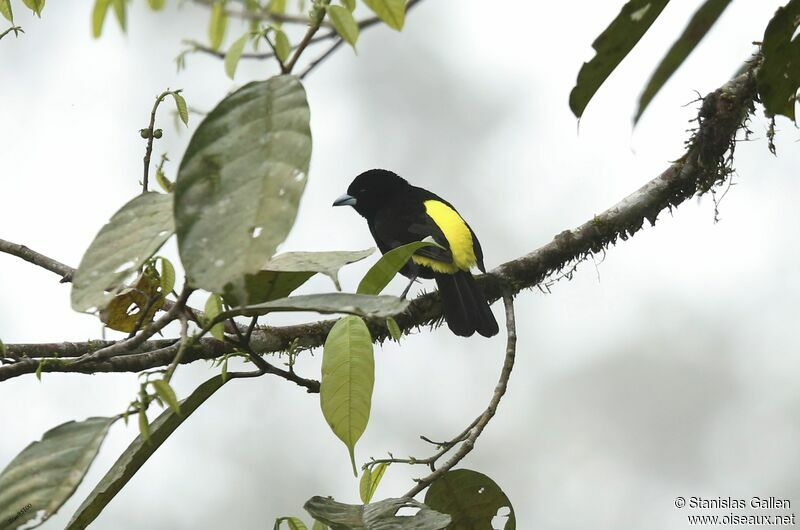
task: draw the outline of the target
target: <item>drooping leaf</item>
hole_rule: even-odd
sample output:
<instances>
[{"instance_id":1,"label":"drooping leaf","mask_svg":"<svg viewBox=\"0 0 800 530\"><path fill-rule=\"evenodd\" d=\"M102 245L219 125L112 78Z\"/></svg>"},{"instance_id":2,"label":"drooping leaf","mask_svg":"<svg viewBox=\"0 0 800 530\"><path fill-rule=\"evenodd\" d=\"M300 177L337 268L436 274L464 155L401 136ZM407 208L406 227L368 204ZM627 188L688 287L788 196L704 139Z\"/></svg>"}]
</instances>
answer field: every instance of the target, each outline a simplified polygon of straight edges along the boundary
<instances>
[{"instance_id":1,"label":"drooping leaf","mask_svg":"<svg viewBox=\"0 0 800 530\"><path fill-rule=\"evenodd\" d=\"M154 380L150 382L157 395L167 404L172 411L179 415L180 415L180 405L176 395L170 384L166 380L160 379L162 380Z\"/></svg>"},{"instance_id":2,"label":"drooping leaf","mask_svg":"<svg viewBox=\"0 0 800 530\"><path fill-rule=\"evenodd\" d=\"M149 443L151 433L149 421L146 412L146 411L143 407L138 410L138 423L140 435L145 443Z\"/></svg>"},{"instance_id":3,"label":"drooping leaf","mask_svg":"<svg viewBox=\"0 0 800 530\"><path fill-rule=\"evenodd\" d=\"M387 328L391 336L395 341L399 342L402 337L402 332L397 323L395 319L391 317L387 317L386 322Z\"/></svg>"},{"instance_id":4,"label":"drooping leaf","mask_svg":"<svg viewBox=\"0 0 800 530\"><path fill-rule=\"evenodd\" d=\"M275 47L275 52L278 59L284 64L288 58L291 52L291 44L285 32L280 29L276 29L274 33Z\"/></svg>"},{"instance_id":5,"label":"drooping leaf","mask_svg":"<svg viewBox=\"0 0 800 530\"><path fill-rule=\"evenodd\" d=\"M161 281L155 269L151 266L147 266L131 287L125 288L112 298L105 308L100 310L100 319L107 326L112 329L129 333L134 331L139 324L139 329L151 322L156 312L163 307L165 294L161 290Z\"/></svg>"},{"instance_id":6,"label":"drooping leaf","mask_svg":"<svg viewBox=\"0 0 800 530\"><path fill-rule=\"evenodd\" d=\"M224 320L237 316L253 316L262 315L272 312L313 312L325 314L347 314L368 317L386 317L404 311L408 306L408 301L392 296L376 296L345 293L323 293L319 294L293 296L270 301L264 303L238 307L220 314L219 319Z\"/></svg>"},{"instance_id":7,"label":"drooping leaf","mask_svg":"<svg viewBox=\"0 0 800 530\"><path fill-rule=\"evenodd\" d=\"M237 307L241 305L254 305L287 297L296 289L302 285L316 273L312 272L287 272L261 271L254 275L246 275L244 283L245 298L240 300L240 289L236 289L232 284L228 284L222 294L225 301L230 307Z\"/></svg>"},{"instance_id":8,"label":"drooping leaf","mask_svg":"<svg viewBox=\"0 0 800 530\"><path fill-rule=\"evenodd\" d=\"M355 49L355 45L359 35L359 28L351 11L344 7L336 5L327 6L328 15L335 29L339 35Z\"/></svg>"},{"instance_id":9,"label":"drooping leaf","mask_svg":"<svg viewBox=\"0 0 800 530\"><path fill-rule=\"evenodd\" d=\"M150 438L147 443L140 434L123 453L80 506L68 524L66 530L82 530L86 528L170 435L202 404L226 382L218 375L201 384L189 397L181 402L181 415L176 414L173 410L167 408L150 426Z\"/></svg>"},{"instance_id":10,"label":"drooping leaf","mask_svg":"<svg viewBox=\"0 0 800 530\"><path fill-rule=\"evenodd\" d=\"M171 262L167 259L161 256L156 258L155 262L161 264L161 268L159 272L160 282L160 289L163 296L167 297L174 288L176 277L175 269Z\"/></svg>"},{"instance_id":11,"label":"drooping leaf","mask_svg":"<svg viewBox=\"0 0 800 530\"><path fill-rule=\"evenodd\" d=\"M45 433L40 441L32 443L14 458L0 474L0 525L4 528L15 528L32 519L36 519L38 512L43 511L38 526L58 511L61 506L69 499L83 479L110 427L115 418L96 417L80 422L72 421L58 426Z\"/></svg>"},{"instance_id":12,"label":"drooping leaf","mask_svg":"<svg viewBox=\"0 0 800 530\"><path fill-rule=\"evenodd\" d=\"M339 503L329 497L314 496L304 506L307 512L317 520L327 525L333 530L442 530L448 527L451 520L450 516L438 512L411 498L392 498L369 504L365 506ZM414 516L395 515L402 508L415 508L419 510ZM490 529L492 525L485 527L474 527Z\"/></svg>"},{"instance_id":13,"label":"drooping leaf","mask_svg":"<svg viewBox=\"0 0 800 530\"><path fill-rule=\"evenodd\" d=\"M315 272L324 274L330 277L337 289L341 290L338 279L338 271L344 266L364 259L374 252L374 247L365 250L353 251L294 252L290 252L277 255L270 259L264 266L264 270L280 272Z\"/></svg>"},{"instance_id":14,"label":"drooping leaf","mask_svg":"<svg viewBox=\"0 0 800 530\"><path fill-rule=\"evenodd\" d=\"M223 0L218 0L212 5L208 29L208 35L211 48L215 50L219 49L225 37L227 26L227 15L225 11L225 4Z\"/></svg>"},{"instance_id":15,"label":"drooping leaf","mask_svg":"<svg viewBox=\"0 0 800 530\"><path fill-rule=\"evenodd\" d=\"M759 95L767 113L774 115L782 115L796 121L795 106L800 85L800 34L796 34L800 19L800 0L790 0L786 5L778 9L766 28L761 49L764 59L757 75Z\"/></svg>"},{"instance_id":16,"label":"drooping leaf","mask_svg":"<svg viewBox=\"0 0 800 530\"><path fill-rule=\"evenodd\" d=\"M104 23L108 10L111 4L111 0L95 0L95 2L92 13L92 34L94 38L98 38L101 36Z\"/></svg>"},{"instance_id":17,"label":"drooping leaf","mask_svg":"<svg viewBox=\"0 0 800 530\"><path fill-rule=\"evenodd\" d=\"M5 19L9 20L13 25L13 13L11 5L9 0L0 0L0 15L1 13Z\"/></svg>"},{"instance_id":18,"label":"drooping leaf","mask_svg":"<svg viewBox=\"0 0 800 530\"><path fill-rule=\"evenodd\" d=\"M212 292L222 292L228 283L242 284L246 274L256 274L291 230L305 184L311 152L308 103L301 83L294 76L277 76L266 81L250 83L227 97L205 117L191 140L181 164L175 186L175 215L179 249L183 264L194 285Z\"/></svg>"},{"instance_id":19,"label":"drooping leaf","mask_svg":"<svg viewBox=\"0 0 800 530\"><path fill-rule=\"evenodd\" d=\"M124 33L127 28L127 11L126 0L110 0L113 11L120 27Z\"/></svg>"},{"instance_id":20,"label":"drooping leaf","mask_svg":"<svg viewBox=\"0 0 800 530\"><path fill-rule=\"evenodd\" d=\"M430 246L438 246L436 243L428 241L419 241L410 243L393 249L382 256L369 270L359 284L357 289L357 293L362 294L379 294L409 260L416 251L422 248Z\"/></svg>"},{"instance_id":21,"label":"drooping leaf","mask_svg":"<svg viewBox=\"0 0 800 530\"><path fill-rule=\"evenodd\" d=\"M634 119L635 125L651 101L672 75L676 71L719 18L732 0L706 0L701 7L697 10L679 38L673 44L652 75L639 99L639 106Z\"/></svg>"},{"instance_id":22,"label":"drooping leaf","mask_svg":"<svg viewBox=\"0 0 800 530\"><path fill-rule=\"evenodd\" d=\"M172 196L148 191L138 196L123 206L99 232L85 253L72 281L71 301L73 309L77 311L89 311L93 308L102 309L123 286L124 279L134 273L155 253L172 234L174 230L172 216Z\"/></svg>"},{"instance_id":23,"label":"drooping leaf","mask_svg":"<svg viewBox=\"0 0 800 530\"><path fill-rule=\"evenodd\" d=\"M188 107L184 97L180 93L176 92L172 92L172 95L175 102L178 113L178 115L183 123L188 126L189 115L188 112Z\"/></svg>"},{"instance_id":24,"label":"drooping leaf","mask_svg":"<svg viewBox=\"0 0 800 530\"><path fill-rule=\"evenodd\" d=\"M362 474L359 490L361 500L364 504L368 504L371 500L380 482L384 475L389 464L385 462L382 462L373 467L366 469Z\"/></svg>"},{"instance_id":25,"label":"drooping leaf","mask_svg":"<svg viewBox=\"0 0 800 530\"><path fill-rule=\"evenodd\" d=\"M289 530L307 530L306 526L299 518L295 517L281 517L276 519L274 526L274 530L279 530L281 527L284 521Z\"/></svg>"},{"instance_id":26,"label":"drooping leaf","mask_svg":"<svg viewBox=\"0 0 800 530\"><path fill-rule=\"evenodd\" d=\"M577 118L581 117L588 103L602 84L647 31L665 7L669 0L629 0L623 7L620 13L592 44L596 52L595 57L581 67L575 87L571 91L569 99L570 108Z\"/></svg>"},{"instance_id":27,"label":"drooping leaf","mask_svg":"<svg viewBox=\"0 0 800 530\"><path fill-rule=\"evenodd\" d=\"M405 0L364 0L364 3L385 23L394 29L399 31L403 28L405 16L406 4Z\"/></svg>"},{"instance_id":28,"label":"drooping leaf","mask_svg":"<svg viewBox=\"0 0 800 530\"><path fill-rule=\"evenodd\" d=\"M250 37L250 33L248 32L238 38L229 48L225 55L224 64L225 71L229 78L233 79L239 62L247 42Z\"/></svg>"},{"instance_id":29,"label":"drooping leaf","mask_svg":"<svg viewBox=\"0 0 800 530\"><path fill-rule=\"evenodd\" d=\"M319 521L315 520L313 525L312 530L328 530L328 526Z\"/></svg>"},{"instance_id":30,"label":"drooping leaf","mask_svg":"<svg viewBox=\"0 0 800 530\"><path fill-rule=\"evenodd\" d=\"M204 310L206 317L210 322L221 313L223 309L221 297L216 294L211 294L208 298L205 304ZM221 321L211 327L209 331L212 336L218 340L224 341L224 326Z\"/></svg>"},{"instance_id":31,"label":"drooping leaf","mask_svg":"<svg viewBox=\"0 0 800 530\"><path fill-rule=\"evenodd\" d=\"M45 0L23 0L24 5L33 11L36 15L40 17L45 5Z\"/></svg>"},{"instance_id":32,"label":"drooping leaf","mask_svg":"<svg viewBox=\"0 0 800 530\"><path fill-rule=\"evenodd\" d=\"M164 8L166 4L166 0L148 0L148 4L151 9L155 11L158 11L163 9Z\"/></svg>"},{"instance_id":33,"label":"drooping leaf","mask_svg":"<svg viewBox=\"0 0 800 530\"><path fill-rule=\"evenodd\" d=\"M431 508L442 513L449 514L452 518L454 528L493 528L492 520L502 508L507 519L501 530L515 530L516 524L514 509L509 499L501 489L492 479L481 473L466 469L458 469L449 471L431 485L426 494L424 503Z\"/></svg>"},{"instance_id":34,"label":"drooping leaf","mask_svg":"<svg viewBox=\"0 0 800 530\"><path fill-rule=\"evenodd\" d=\"M354 475L357 475L354 451L356 443L366 428L369 418L374 380L374 357L370 332L363 320L355 316L348 316L340 319L330 330L323 349L322 374L320 390L320 402L323 415L334 433L348 448Z\"/></svg>"}]
</instances>

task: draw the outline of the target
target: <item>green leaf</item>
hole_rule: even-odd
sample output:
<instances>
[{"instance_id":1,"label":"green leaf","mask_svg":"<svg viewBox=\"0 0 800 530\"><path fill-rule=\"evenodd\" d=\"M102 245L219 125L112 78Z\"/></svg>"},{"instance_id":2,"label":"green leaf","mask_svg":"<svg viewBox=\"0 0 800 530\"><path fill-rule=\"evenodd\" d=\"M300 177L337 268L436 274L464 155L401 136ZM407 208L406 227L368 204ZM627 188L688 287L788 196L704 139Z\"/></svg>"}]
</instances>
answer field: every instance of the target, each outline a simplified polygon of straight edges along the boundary
<instances>
[{"instance_id":1,"label":"green leaf","mask_svg":"<svg viewBox=\"0 0 800 530\"><path fill-rule=\"evenodd\" d=\"M800 84L800 34L792 40L800 23L800 0L791 0L784 6L778 9L766 28L761 49L764 59L757 76L759 95L767 113L773 115L782 115L796 121L795 105Z\"/></svg>"},{"instance_id":2,"label":"green leaf","mask_svg":"<svg viewBox=\"0 0 800 530\"><path fill-rule=\"evenodd\" d=\"M399 31L403 28L405 16L406 4L405 0L363 0L366 5L385 23L394 29Z\"/></svg>"},{"instance_id":3,"label":"green leaf","mask_svg":"<svg viewBox=\"0 0 800 530\"><path fill-rule=\"evenodd\" d=\"M158 11L163 9L164 8L166 4L166 0L148 0L148 4L150 8L154 11Z\"/></svg>"},{"instance_id":4,"label":"green leaf","mask_svg":"<svg viewBox=\"0 0 800 530\"><path fill-rule=\"evenodd\" d=\"M228 378L228 361L229 355L225 355L222 364L221 368L221 372L222 382L226 382Z\"/></svg>"},{"instance_id":5,"label":"green leaf","mask_svg":"<svg viewBox=\"0 0 800 530\"><path fill-rule=\"evenodd\" d=\"M80 506L70 521L66 530L81 530L87 527L170 435L201 405L225 383L219 375L210 379L201 385L186 399L181 402L181 415L176 414L173 410L167 409L150 424L150 441L146 443L141 435L137 437L118 459Z\"/></svg>"},{"instance_id":6,"label":"green leaf","mask_svg":"<svg viewBox=\"0 0 800 530\"><path fill-rule=\"evenodd\" d=\"M497 515L499 510L506 508L508 518L502 530L515 530L516 524L514 509L509 499L496 483L490 478L478 472L466 469L450 470L431 485L425 496L425 504L436 511L452 516L453 528L493 528L492 519Z\"/></svg>"},{"instance_id":7,"label":"green leaf","mask_svg":"<svg viewBox=\"0 0 800 530\"><path fill-rule=\"evenodd\" d=\"M176 92L172 92L172 95L175 102L179 117L184 124L188 126L189 115L188 112L188 107L184 98L180 93Z\"/></svg>"},{"instance_id":8,"label":"green leaf","mask_svg":"<svg viewBox=\"0 0 800 530\"><path fill-rule=\"evenodd\" d=\"M673 44L652 75L639 100L639 106L634 119L635 125L651 101L671 76L681 65L718 19L729 4L731 0L706 0L702 6L697 10L679 38Z\"/></svg>"},{"instance_id":9,"label":"green leaf","mask_svg":"<svg viewBox=\"0 0 800 530\"><path fill-rule=\"evenodd\" d=\"M281 528L282 522L286 521L289 530L307 530L307 528L303 522L299 518L293 517L281 517L277 518L274 526L274 530L278 530Z\"/></svg>"},{"instance_id":10,"label":"green leaf","mask_svg":"<svg viewBox=\"0 0 800 530\"><path fill-rule=\"evenodd\" d=\"M359 284L357 289L357 293L362 294L370 294L374 295L379 294L409 260L416 251L422 248L432 246L440 246L435 243L427 241L419 241L396 247L385 254L369 270Z\"/></svg>"},{"instance_id":11,"label":"green leaf","mask_svg":"<svg viewBox=\"0 0 800 530\"><path fill-rule=\"evenodd\" d=\"M281 14L285 13L286 9L286 0L270 0L267 9L271 13L276 13Z\"/></svg>"},{"instance_id":12,"label":"green leaf","mask_svg":"<svg viewBox=\"0 0 800 530\"><path fill-rule=\"evenodd\" d=\"M343 5L352 13L355 10L356 6L356 0L341 0Z\"/></svg>"},{"instance_id":13,"label":"green leaf","mask_svg":"<svg viewBox=\"0 0 800 530\"><path fill-rule=\"evenodd\" d=\"M127 30L127 25L126 0L110 0L115 16L123 33Z\"/></svg>"},{"instance_id":14,"label":"green leaf","mask_svg":"<svg viewBox=\"0 0 800 530\"><path fill-rule=\"evenodd\" d=\"M599 88L612 72L638 42L659 15L669 0L630 0L623 7L620 13L592 44L597 53L589 62L583 64L578 75L576 86L572 89L569 99L570 108L577 118L581 117L587 105Z\"/></svg>"},{"instance_id":15,"label":"green leaf","mask_svg":"<svg viewBox=\"0 0 800 530\"><path fill-rule=\"evenodd\" d=\"M24 5L33 11L36 15L40 17L45 5L45 0L23 0Z\"/></svg>"},{"instance_id":16,"label":"green leaf","mask_svg":"<svg viewBox=\"0 0 800 530\"><path fill-rule=\"evenodd\" d=\"M355 45L359 35L359 27L353 16L352 11L342 6L332 5L328 5L327 10L328 14L333 25L338 34L355 49Z\"/></svg>"},{"instance_id":17,"label":"green leaf","mask_svg":"<svg viewBox=\"0 0 800 530\"><path fill-rule=\"evenodd\" d=\"M156 171L156 180L159 185L165 193L171 193L173 189L173 184L166 176L161 167L158 167Z\"/></svg>"},{"instance_id":18,"label":"green leaf","mask_svg":"<svg viewBox=\"0 0 800 530\"><path fill-rule=\"evenodd\" d=\"M146 411L143 407L138 410L138 423L140 434L145 443L149 443L151 432L150 425L146 413Z\"/></svg>"},{"instance_id":19,"label":"green leaf","mask_svg":"<svg viewBox=\"0 0 800 530\"><path fill-rule=\"evenodd\" d=\"M319 521L315 520L313 525L312 530L328 530L328 526L324 524Z\"/></svg>"},{"instance_id":20,"label":"green leaf","mask_svg":"<svg viewBox=\"0 0 800 530\"><path fill-rule=\"evenodd\" d=\"M345 293L325 293L319 294L292 296L258 304L243 306L219 314L219 320L224 320L237 316L253 316L262 315L272 312L315 312L325 314L347 314L368 317L387 317L404 311L408 306L409 302L393 296L376 296Z\"/></svg>"},{"instance_id":21,"label":"green leaf","mask_svg":"<svg viewBox=\"0 0 800 530\"><path fill-rule=\"evenodd\" d=\"M81 422L67 422L46 432L40 441L32 443L16 456L0 474L0 521L4 528L15 528L32 519L37 519L38 511L44 511L40 522L47 520L69 499L83 479L109 429L116 418L94 417Z\"/></svg>"},{"instance_id":22,"label":"green leaf","mask_svg":"<svg viewBox=\"0 0 800 530\"><path fill-rule=\"evenodd\" d=\"M72 281L71 301L73 309L77 311L91 312L92 308L103 309L124 285L124 280L138 270L163 244L172 234L174 230L172 217L172 196L148 191L138 196L123 206L99 232L85 253Z\"/></svg>"},{"instance_id":23,"label":"green leaf","mask_svg":"<svg viewBox=\"0 0 800 530\"><path fill-rule=\"evenodd\" d=\"M0 0L0 13L8 20L13 24L13 12L11 7L10 0Z\"/></svg>"},{"instance_id":24,"label":"green leaf","mask_svg":"<svg viewBox=\"0 0 800 530\"><path fill-rule=\"evenodd\" d=\"M220 0L215 2L212 6L208 28L208 35L211 48L215 50L219 49L225 37L227 26L227 15L225 11L225 2Z\"/></svg>"},{"instance_id":25,"label":"green leaf","mask_svg":"<svg viewBox=\"0 0 800 530\"><path fill-rule=\"evenodd\" d=\"M158 396L177 414L181 415L180 406L177 397L169 382L163 380L157 380L149 381Z\"/></svg>"},{"instance_id":26,"label":"green leaf","mask_svg":"<svg viewBox=\"0 0 800 530\"><path fill-rule=\"evenodd\" d=\"M96 0L92 12L92 34L94 38L98 38L101 36L104 23L108 10L111 4L111 0Z\"/></svg>"},{"instance_id":27,"label":"green leaf","mask_svg":"<svg viewBox=\"0 0 800 530\"><path fill-rule=\"evenodd\" d=\"M245 46L250 36L249 31L238 38L229 48L225 55L224 64L225 71L229 78L233 79L239 62L241 58Z\"/></svg>"},{"instance_id":28,"label":"green leaf","mask_svg":"<svg viewBox=\"0 0 800 530\"><path fill-rule=\"evenodd\" d=\"M284 272L262 271L254 275L246 275L244 283L244 298L240 298L241 294L232 284L228 284L222 294L223 299L230 307L237 307L241 305L254 305L286 297L303 284L316 273L312 272Z\"/></svg>"},{"instance_id":29,"label":"green leaf","mask_svg":"<svg viewBox=\"0 0 800 530\"><path fill-rule=\"evenodd\" d=\"M322 376L320 390L320 402L323 415L334 433L348 448L354 475L357 475L354 452L356 443L366 428L369 418L374 380L374 359L371 335L364 321L360 317L348 316L342 318L332 327L324 344L322 366Z\"/></svg>"},{"instance_id":30,"label":"green leaf","mask_svg":"<svg viewBox=\"0 0 800 530\"><path fill-rule=\"evenodd\" d=\"M360 498L364 504L368 504L372 498L389 464L384 462L371 468L367 468L362 475L359 488Z\"/></svg>"},{"instance_id":31,"label":"green leaf","mask_svg":"<svg viewBox=\"0 0 800 530\"><path fill-rule=\"evenodd\" d=\"M175 216L180 256L192 284L211 292L222 292L228 283L235 282L241 286L246 274L256 274L291 230L306 182L311 151L308 104L302 84L294 76L277 76L266 81L250 83L227 97L205 117L192 138L182 161L175 186Z\"/></svg>"},{"instance_id":32,"label":"green leaf","mask_svg":"<svg viewBox=\"0 0 800 530\"><path fill-rule=\"evenodd\" d=\"M169 260L161 256L158 256L155 261L161 264L161 270L159 271L161 292L165 297L173 290L176 279L176 275L174 267Z\"/></svg>"},{"instance_id":33,"label":"green leaf","mask_svg":"<svg viewBox=\"0 0 800 530\"><path fill-rule=\"evenodd\" d=\"M275 38L275 52L277 57L281 63L285 63L291 52L291 44L285 32L279 29L274 30Z\"/></svg>"},{"instance_id":34,"label":"green leaf","mask_svg":"<svg viewBox=\"0 0 800 530\"><path fill-rule=\"evenodd\" d=\"M220 296L216 294L211 294L207 300L205 306L204 311L207 319L210 322L222 312L222 301ZM220 322L211 327L210 332L211 335L218 340L224 341L224 325Z\"/></svg>"},{"instance_id":35,"label":"green leaf","mask_svg":"<svg viewBox=\"0 0 800 530\"><path fill-rule=\"evenodd\" d=\"M448 527L451 520L450 516L440 513L411 498L391 498L364 506L339 503L329 497L314 496L304 506L307 512L317 520L330 526L332 530L374 529L399 530L442 530ZM415 508L419 510L413 516L395 515L402 508ZM493 528L489 525L473 528Z\"/></svg>"},{"instance_id":36,"label":"green leaf","mask_svg":"<svg viewBox=\"0 0 800 530\"><path fill-rule=\"evenodd\" d=\"M365 250L353 251L294 252L279 254L270 259L263 267L266 270L280 272L313 272L325 274L333 281L337 290L341 290L338 278L338 271L346 265L360 261L372 254L375 249L370 248Z\"/></svg>"},{"instance_id":37,"label":"green leaf","mask_svg":"<svg viewBox=\"0 0 800 530\"><path fill-rule=\"evenodd\" d=\"M388 317L386 320L386 325L391 337L396 341L399 342L402 337L402 332L399 327L399 326L394 318Z\"/></svg>"},{"instance_id":38,"label":"green leaf","mask_svg":"<svg viewBox=\"0 0 800 530\"><path fill-rule=\"evenodd\" d=\"M246 275L244 285L244 304L240 303L240 297L235 285L229 283L223 292L223 297L229 306L250 305L286 297L316 273L321 273L330 277L339 291L338 272L343 266L363 259L371 254L375 249L367 249L360 251L306 252L291 252L278 255L269 260L264 266L264 270L254 275Z\"/></svg>"}]
</instances>

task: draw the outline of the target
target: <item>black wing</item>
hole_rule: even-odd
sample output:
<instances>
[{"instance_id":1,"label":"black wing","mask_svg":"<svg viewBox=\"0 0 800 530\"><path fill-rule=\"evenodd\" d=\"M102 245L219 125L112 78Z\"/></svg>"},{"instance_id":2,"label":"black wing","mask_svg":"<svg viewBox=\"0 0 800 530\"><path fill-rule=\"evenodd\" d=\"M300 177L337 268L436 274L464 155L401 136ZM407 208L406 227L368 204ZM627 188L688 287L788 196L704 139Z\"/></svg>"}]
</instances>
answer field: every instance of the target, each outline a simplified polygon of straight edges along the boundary
<instances>
[{"instance_id":1,"label":"black wing","mask_svg":"<svg viewBox=\"0 0 800 530\"><path fill-rule=\"evenodd\" d=\"M443 247L426 247L418 250L415 254L447 263L452 263L453 257L449 247L449 243L441 230L436 224L426 213L422 204L411 205L407 204L383 208L375 217L370 225L371 232L382 253L403 245L432 237L435 242Z\"/></svg>"}]
</instances>

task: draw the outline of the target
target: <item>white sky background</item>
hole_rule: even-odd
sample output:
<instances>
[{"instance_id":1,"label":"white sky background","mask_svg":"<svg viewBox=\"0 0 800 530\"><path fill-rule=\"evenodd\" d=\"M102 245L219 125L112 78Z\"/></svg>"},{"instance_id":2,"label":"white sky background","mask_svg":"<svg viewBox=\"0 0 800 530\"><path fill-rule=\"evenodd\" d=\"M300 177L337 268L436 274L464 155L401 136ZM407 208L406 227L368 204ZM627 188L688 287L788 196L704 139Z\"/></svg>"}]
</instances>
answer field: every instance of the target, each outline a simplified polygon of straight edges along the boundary
<instances>
[{"instance_id":1,"label":"white sky background","mask_svg":"<svg viewBox=\"0 0 800 530\"><path fill-rule=\"evenodd\" d=\"M800 442L797 337L799 185L797 130L780 119L777 159L767 151L763 117L751 124L757 142L737 144L735 185L721 205L721 222L715 225L711 197L689 201L628 241L610 249L603 264L583 263L572 281L558 282L550 296L533 290L517 297L519 361L499 412L462 466L486 473L501 485L515 506L519 528L684 528L688 511L674 508L675 496L778 496L800 509ZM310 179L294 230L281 250L362 249L373 245L364 221L352 211L329 207L357 173L372 167L387 167L453 201L480 236L489 268L543 245L560 231L577 226L650 180L681 154L695 105L683 106L725 82L749 54L780 1L734 2L701 46L655 100L634 132L630 124L638 96L654 66L700 2L674 2L588 106L578 133L566 100L581 64L592 56L590 43L617 13L622 1L540 3L426 0L410 13L403 33L377 26L362 33L357 56L344 47L307 79L315 144ZM90 39L90 3L49 3L41 21L15 8L26 35L0 41L0 236L75 266L102 223L138 191L144 145L137 131L146 125L154 96L166 88L184 88L189 105L207 111L232 88L276 72L273 63L242 63L234 84L224 74L221 61L193 54L184 73L174 72L181 38L204 40L207 11L187 5L154 15L138 0L131 7L128 35L122 35L110 16L101 41ZM359 502L345 447L328 430L315 397L282 380L264 377L228 384L180 428L98 518L93 528L123 530L145 528L266 528L280 515L306 516L301 507L311 495L331 495L343 502ZM460 431L489 401L502 360L505 337L461 339L444 329L425 331L376 350L376 385L370 425L356 449L359 462L386 454L427 456L431 449L417 437L448 438ZM69 420L118 413L136 396L136 375L44 375L40 384L31 375L0 383L0 467L49 428ZM81 340L100 337L96 319L70 311L68 289L53 274L0 254L0 336L6 343ZM137 431L116 424L76 496L43 528L61 528ZM154 161L165 148L173 159L167 170L172 177L191 133L174 129L169 100L158 116L165 138L155 143ZM423 471L394 466L387 473L375 498L401 495ZM215 372L204 363L181 367L174 381L181 398ZM352 289L375 257L341 272L344 287ZM319 377L319 355L304 354L298 369L303 376ZM327 278L307 283L303 292L331 290ZM228 42L245 29L232 22ZM306 317L275 317L277 323Z\"/></svg>"}]
</instances>

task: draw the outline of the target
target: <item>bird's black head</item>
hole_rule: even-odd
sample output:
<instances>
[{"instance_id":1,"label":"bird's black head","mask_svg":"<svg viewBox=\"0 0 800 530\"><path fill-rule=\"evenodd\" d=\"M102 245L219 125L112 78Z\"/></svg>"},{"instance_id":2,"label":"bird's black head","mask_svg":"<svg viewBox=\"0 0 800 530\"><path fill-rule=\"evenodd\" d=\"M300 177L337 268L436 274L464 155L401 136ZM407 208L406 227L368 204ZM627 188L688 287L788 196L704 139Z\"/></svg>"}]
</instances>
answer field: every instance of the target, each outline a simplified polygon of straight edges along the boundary
<instances>
[{"instance_id":1,"label":"bird's black head","mask_svg":"<svg viewBox=\"0 0 800 530\"><path fill-rule=\"evenodd\" d=\"M382 169L372 169L358 175L349 186L346 193L333 202L333 206L342 206L346 205L353 206L358 213L369 220L373 218L376 212L390 200L405 192L409 187L408 182L393 172Z\"/></svg>"}]
</instances>

